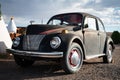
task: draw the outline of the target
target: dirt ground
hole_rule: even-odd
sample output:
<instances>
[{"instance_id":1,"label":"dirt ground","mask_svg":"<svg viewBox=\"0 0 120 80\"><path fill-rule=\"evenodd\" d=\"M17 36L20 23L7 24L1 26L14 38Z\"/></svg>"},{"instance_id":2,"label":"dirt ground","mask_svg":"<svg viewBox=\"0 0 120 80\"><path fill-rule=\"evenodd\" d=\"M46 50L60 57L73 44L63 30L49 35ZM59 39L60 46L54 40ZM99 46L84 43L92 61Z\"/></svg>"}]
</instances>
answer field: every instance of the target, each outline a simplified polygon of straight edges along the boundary
<instances>
[{"instance_id":1,"label":"dirt ground","mask_svg":"<svg viewBox=\"0 0 120 80\"><path fill-rule=\"evenodd\" d=\"M74 74L66 74L59 65L51 62L52 63L45 63L44 61L44 63L40 61L35 63L34 65L28 68L22 68L16 65L13 59L0 59L0 80L120 80L120 45L116 45L116 48L114 52L113 59L114 57L114 62L110 64L108 64L102 63L102 58L90 60L91 61L84 62L82 67L78 73Z\"/></svg>"}]
</instances>

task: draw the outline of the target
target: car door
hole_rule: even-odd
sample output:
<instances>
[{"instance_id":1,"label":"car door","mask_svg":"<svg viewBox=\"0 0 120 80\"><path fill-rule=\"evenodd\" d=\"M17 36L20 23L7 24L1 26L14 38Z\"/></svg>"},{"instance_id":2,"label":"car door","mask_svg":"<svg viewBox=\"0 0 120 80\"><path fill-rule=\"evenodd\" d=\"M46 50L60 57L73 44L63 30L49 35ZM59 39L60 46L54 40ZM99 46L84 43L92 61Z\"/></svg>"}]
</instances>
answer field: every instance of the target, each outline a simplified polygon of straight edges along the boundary
<instances>
[{"instance_id":1,"label":"car door","mask_svg":"<svg viewBox=\"0 0 120 80\"><path fill-rule=\"evenodd\" d=\"M97 23L95 18L90 17L86 17L84 23L84 27L83 32L84 30L84 36L83 34L84 38L84 42L86 50L86 59L88 59L96 57L99 55L100 39L99 32L97 27Z\"/></svg>"},{"instance_id":2,"label":"car door","mask_svg":"<svg viewBox=\"0 0 120 80\"><path fill-rule=\"evenodd\" d=\"M102 54L104 53L105 43L107 34L106 36L106 34L104 26L101 20L97 19L98 26L99 30L100 42L100 46L99 53Z\"/></svg>"}]
</instances>

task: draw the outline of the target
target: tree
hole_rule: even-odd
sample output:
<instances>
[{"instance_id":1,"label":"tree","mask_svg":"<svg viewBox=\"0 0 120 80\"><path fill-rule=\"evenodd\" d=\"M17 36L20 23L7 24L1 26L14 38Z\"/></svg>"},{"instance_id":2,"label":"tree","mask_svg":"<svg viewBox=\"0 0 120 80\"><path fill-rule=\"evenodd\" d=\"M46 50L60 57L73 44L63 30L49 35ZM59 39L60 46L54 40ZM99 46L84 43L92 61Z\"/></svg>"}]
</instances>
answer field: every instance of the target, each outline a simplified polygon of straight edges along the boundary
<instances>
[{"instance_id":1,"label":"tree","mask_svg":"<svg viewBox=\"0 0 120 80\"><path fill-rule=\"evenodd\" d=\"M120 33L118 31L114 31L111 36L111 37L113 40L114 44L119 44L120 42Z\"/></svg>"}]
</instances>

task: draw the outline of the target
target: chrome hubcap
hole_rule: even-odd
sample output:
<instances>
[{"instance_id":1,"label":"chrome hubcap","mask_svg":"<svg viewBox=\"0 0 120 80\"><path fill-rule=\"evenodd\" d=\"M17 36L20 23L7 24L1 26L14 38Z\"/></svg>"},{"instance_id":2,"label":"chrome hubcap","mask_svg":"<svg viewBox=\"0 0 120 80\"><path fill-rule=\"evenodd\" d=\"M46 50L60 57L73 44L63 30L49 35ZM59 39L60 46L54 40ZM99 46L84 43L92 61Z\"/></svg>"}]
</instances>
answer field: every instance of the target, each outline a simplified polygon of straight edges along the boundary
<instances>
[{"instance_id":1,"label":"chrome hubcap","mask_svg":"<svg viewBox=\"0 0 120 80\"><path fill-rule=\"evenodd\" d=\"M112 46L110 44L108 47L108 60L111 61L112 59Z\"/></svg>"},{"instance_id":2,"label":"chrome hubcap","mask_svg":"<svg viewBox=\"0 0 120 80\"><path fill-rule=\"evenodd\" d=\"M76 67L79 66L80 62L80 56L78 52L80 52L76 49L73 49L70 54L69 61L69 62L72 67Z\"/></svg>"}]
</instances>

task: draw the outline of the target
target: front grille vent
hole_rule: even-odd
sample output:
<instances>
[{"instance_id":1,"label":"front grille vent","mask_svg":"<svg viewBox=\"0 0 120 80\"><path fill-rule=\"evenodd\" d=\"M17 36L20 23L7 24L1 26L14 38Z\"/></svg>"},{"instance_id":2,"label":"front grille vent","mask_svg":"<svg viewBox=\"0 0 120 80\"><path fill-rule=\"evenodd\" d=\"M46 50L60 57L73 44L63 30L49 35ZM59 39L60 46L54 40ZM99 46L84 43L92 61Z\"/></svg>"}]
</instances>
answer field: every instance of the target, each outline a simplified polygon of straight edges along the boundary
<instances>
[{"instance_id":1,"label":"front grille vent","mask_svg":"<svg viewBox=\"0 0 120 80\"><path fill-rule=\"evenodd\" d=\"M23 49L26 50L39 50L39 47L41 42L45 36L46 35L28 35L24 36L24 37L23 41L24 39L23 44Z\"/></svg>"}]
</instances>

